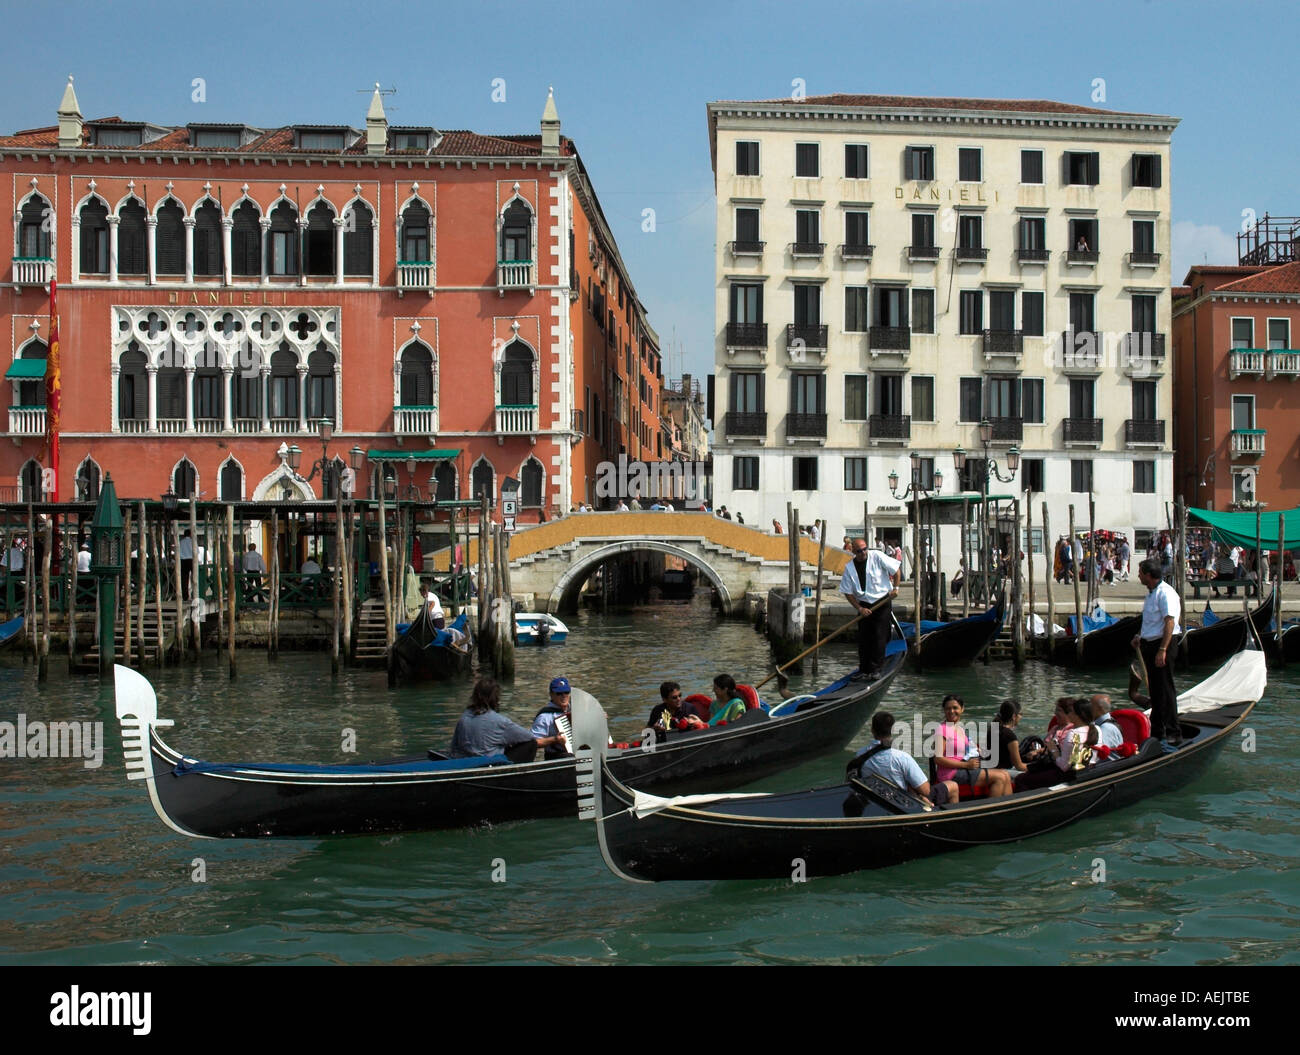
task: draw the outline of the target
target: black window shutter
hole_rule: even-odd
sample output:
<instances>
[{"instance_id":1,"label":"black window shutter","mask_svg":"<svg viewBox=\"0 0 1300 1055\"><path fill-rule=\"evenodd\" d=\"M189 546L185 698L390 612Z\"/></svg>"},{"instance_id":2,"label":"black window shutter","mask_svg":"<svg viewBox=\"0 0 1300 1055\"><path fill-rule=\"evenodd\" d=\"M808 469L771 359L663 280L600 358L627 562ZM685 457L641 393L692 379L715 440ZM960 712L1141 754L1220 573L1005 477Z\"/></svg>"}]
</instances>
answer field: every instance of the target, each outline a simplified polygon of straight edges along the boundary
<instances>
[{"instance_id":1,"label":"black window shutter","mask_svg":"<svg viewBox=\"0 0 1300 1055\"><path fill-rule=\"evenodd\" d=\"M1099 184L1099 152L1090 152L1088 165L1089 177L1088 181L1089 185L1095 186Z\"/></svg>"},{"instance_id":2,"label":"black window shutter","mask_svg":"<svg viewBox=\"0 0 1300 1055\"><path fill-rule=\"evenodd\" d=\"M1153 177L1152 182L1152 187L1159 189L1162 185L1161 157L1158 155L1153 155L1151 160Z\"/></svg>"}]
</instances>

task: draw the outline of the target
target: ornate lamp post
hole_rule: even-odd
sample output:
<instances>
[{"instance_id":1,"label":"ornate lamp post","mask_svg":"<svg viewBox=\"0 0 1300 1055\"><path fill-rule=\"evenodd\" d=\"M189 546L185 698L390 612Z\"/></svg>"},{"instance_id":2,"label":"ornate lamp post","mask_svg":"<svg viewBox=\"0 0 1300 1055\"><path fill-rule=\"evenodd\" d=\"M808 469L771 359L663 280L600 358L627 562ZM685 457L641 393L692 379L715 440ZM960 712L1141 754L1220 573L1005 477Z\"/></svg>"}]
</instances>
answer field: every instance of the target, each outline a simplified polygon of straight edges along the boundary
<instances>
[{"instance_id":1,"label":"ornate lamp post","mask_svg":"<svg viewBox=\"0 0 1300 1055\"><path fill-rule=\"evenodd\" d=\"M924 611L924 560L921 546L920 499L922 495L938 494L943 482L943 472L936 470L933 474L932 487L923 486L920 472L921 456L913 450L909 456L911 467L911 481L901 495L898 491L899 477L897 471L891 471L888 478L891 493L895 499L905 501L911 494L913 505L914 542L914 582L916 630L913 641L913 649L919 649L921 616Z\"/></svg>"},{"instance_id":2,"label":"ornate lamp post","mask_svg":"<svg viewBox=\"0 0 1300 1055\"><path fill-rule=\"evenodd\" d=\"M99 579L99 599L100 619L99 636L101 677L111 677L115 658L116 581L124 570L125 558L124 522L110 474L106 474L91 525L92 556L91 573Z\"/></svg>"},{"instance_id":3,"label":"ornate lamp post","mask_svg":"<svg viewBox=\"0 0 1300 1055\"><path fill-rule=\"evenodd\" d=\"M990 447L993 437L993 424L986 418L981 421L978 427L983 453L983 470L981 474L981 510L980 521L981 535L980 552L981 575L985 604L989 597L989 537L988 493L990 480L994 478L1003 483L1012 483L1020 464L1020 451L1014 445L1007 451L1006 464L1008 475L1003 476L996 461L990 457ZM959 475L963 473L967 460L967 452L960 446L953 451L954 467ZM1018 553L1019 539L1015 539L1014 544Z\"/></svg>"}]
</instances>

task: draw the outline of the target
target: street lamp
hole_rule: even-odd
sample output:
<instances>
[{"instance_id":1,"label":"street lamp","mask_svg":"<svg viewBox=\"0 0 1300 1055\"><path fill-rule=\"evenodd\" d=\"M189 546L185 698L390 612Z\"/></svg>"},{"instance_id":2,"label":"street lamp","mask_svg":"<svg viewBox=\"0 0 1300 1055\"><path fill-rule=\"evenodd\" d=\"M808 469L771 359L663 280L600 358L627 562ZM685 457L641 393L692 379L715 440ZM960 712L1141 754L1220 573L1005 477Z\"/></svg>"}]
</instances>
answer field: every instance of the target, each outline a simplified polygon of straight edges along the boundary
<instances>
[{"instance_id":1,"label":"street lamp","mask_svg":"<svg viewBox=\"0 0 1300 1055\"><path fill-rule=\"evenodd\" d=\"M888 477L891 493L895 499L905 501L910 494L913 504L914 544L915 619L917 623L917 631L914 636L914 648L920 639L919 624L924 609L923 560L921 549L920 499L923 494L927 497L938 494L943 482L943 474L937 471L932 474L931 486L924 486L921 481L921 455L913 450L909 455L911 470L911 480L901 496L898 491L899 476L896 470L892 470ZM936 603L936 611L941 604Z\"/></svg>"},{"instance_id":2,"label":"street lamp","mask_svg":"<svg viewBox=\"0 0 1300 1055\"><path fill-rule=\"evenodd\" d=\"M981 579L986 603L989 596L988 558L989 554L989 537L988 493L990 480L994 478L1003 483L1012 483L1020 466L1020 451L1015 445L1008 449L1006 457L1007 475L1003 475L996 460L990 457L990 446L994 437L994 426L988 418L983 418L978 425L979 436L983 451L983 466L980 476L981 498L981 542L980 547ZM958 474L963 474L967 464L967 452L959 445L953 452L954 466ZM1012 541L1018 552L1019 538Z\"/></svg>"}]
</instances>

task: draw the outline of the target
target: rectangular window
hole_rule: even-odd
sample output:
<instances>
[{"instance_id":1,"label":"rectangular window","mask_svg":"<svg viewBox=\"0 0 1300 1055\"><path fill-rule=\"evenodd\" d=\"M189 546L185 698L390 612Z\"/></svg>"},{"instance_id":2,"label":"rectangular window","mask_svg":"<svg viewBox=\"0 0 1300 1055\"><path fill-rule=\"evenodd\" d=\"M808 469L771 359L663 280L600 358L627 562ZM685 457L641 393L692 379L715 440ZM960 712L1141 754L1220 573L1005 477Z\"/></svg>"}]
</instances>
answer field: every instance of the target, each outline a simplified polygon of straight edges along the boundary
<instances>
[{"instance_id":1,"label":"rectangular window","mask_svg":"<svg viewBox=\"0 0 1300 1055\"><path fill-rule=\"evenodd\" d=\"M977 215L960 215L958 222L958 248L979 249L983 248L982 233L982 217Z\"/></svg>"},{"instance_id":2,"label":"rectangular window","mask_svg":"<svg viewBox=\"0 0 1300 1055\"><path fill-rule=\"evenodd\" d=\"M983 332L983 290L965 290L960 292L960 320L959 333L964 335L979 334Z\"/></svg>"},{"instance_id":3,"label":"rectangular window","mask_svg":"<svg viewBox=\"0 0 1300 1055\"><path fill-rule=\"evenodd\" d=\"M1138 460L1133 462L1133 492L1140 494L1155 494L1155 462L1151 460Z\"/></svg>"},{"instance_id":4,"label":"rectangular window","mask_svg":"<svg viewBox=\"0 0 1300 1055\"><path fill-rule=\"evenodd\" d=\"M1268 346L1269 350L1286 350L1290 348L1290 320L1274 318L1267 321Z\"/></svg>"},{"instance_id":5,"label":"rectangular window","mask_svg":"<svg viewBox=\"0 0 1300 1055\"><path fill-rule=\"evenodd\" d=\"M983 416L982 401L983 394L982 387L983 379L979 377L962 377L959 384L959 421L966 422L979 422Z\"/></svg>"},{"instance_id":6,"label":"rectangular window","mask_svg":"<svg viewBox=\"0 0 1300 1055\"><path fill-rule=\"evenodd\" d=\"M793 461L793 490L800 491L816 491L818 487L818 459L814 457L795 457Z\"/></svg>"},{"instance_id":7,"label":"rectangular window","mask_svg":"<svg viewBox=\"0 0 1300 1055\"><path fill-rule=\"evenodd\" d=\"M959 182L982 182L982 150L978 148L959 148Z\"/></svg>"},{"instance_id":8,"label":"rectangular window","mask_svg":"<svg viewBox=\"0 0 1300 1055\"><path fill-rule=\"evenodd\" d=\"M1063 154L1063 182L1067 185L1085 185L1094 186L1099 183L1099 154L1095 152L1074 152L1068 151Z\"/></svg>"},{"instance_id":9,"label":"rectangular window","mask_svg":"<svg viewBox=\"0 0 1300 1055\"><path fill-rule=\"evenodd\" d=\"M868 375L845 375L845 387L844 416L846 421L867 421L868 391Z\"/></svg>"},{"instance_id":10,"label":"rectangular window","mask_svg":"<svg viewBox=\"0 0 1300 1055\"><path fill-rule=\"evenodd\" d=\"M1044 169L1043 160L1043 150L1021 149L1021 184L1040 185L1044 183L1043 173Z\"/></svg>"},{"instance_id":11,"label":"rectangular window","mask_svg":"<svg viewBox=\"0 0 1300 1055\"><path fill-rule=\"evenodd\" d=\"M304 131L299 133L299 149L311 151L325 151L330 152L344 150L344 133L336 132L308 132Z\"/></svg>"},{"instance_id":12,"label":"rectangular window","mask_svg":"<svg viewBox=\"0 0 1300 1055\"><path fill-rule=\"evenodd\" d=\"M759 142L739 141L736 144L736 176L759 176Z\"/></svg>"},{"instance_id":13,"label":"rectangular window","mask_svg":"<svg viewBox=\"0 0 1300 1055\"><path fill-rule=\"evenodd\" d=\"M730 410L737 413L761 413L765 411L764 398L764 375L760 373L732 373L729 380L730 390Z\"/></svg>"},{"instance_id":14,"label":"rectangular window","mask_svg":"<svg viewBox=\"0 0 1300 1055\"><path fill-rule=\"evenodd\" d=\"M903 395L903 375L897 374L876 374L874 413L887 416L900 416L904 414Z\"/></svg>"},{"instance_id":15,"label":"rectangular window","mask_svg":"<svg viewBox=\"0 0 1300 1055\"><path fill-rule=\"evenodd\" d=\"M1131 311L1132 331L1136 333L1156 333L1156 313L1157 299L1155 295L1135 294L1132 296Z\"/></svg>"},{"instance_id":16,"label":"rectangular window","mask_svg":"<svg viewBox=\"0 0 1300 1055\"><path fill-rule=\"evenodd\" d=\"M763 321L763 286L759 284L736 283L731 286L730 309L730 323L761 325Z\"/></svg>"},{"instance_id":17,"label":"rectangular window","mask_svg":"<svg viewBox=\"0 0 1300 1055\"><path fill-rule=\"evenodd\" d=\"M759 227L760 210L756 208L737 208L735 212L735 238L738 243L756 243L760 240Z\"/></svg>"},{"instance_id":18,"label":"rectangular window","mask_svg":"<svg viewBox=\"0 0 1300 1055\"><path fill-rule=\"evenodd\" d=\"M1153 380L1133 380L1132 385L1132 418L1136 420L1151 421L1157 419L1157 383Z\"/></svg>"},{"instance_id":19,"label":"rectangular window","mask_svg":"<svg viewBox=\"0 0 1300 1055\"><path fill-rule=\"evenodd\" d=\"M1133 154L1131 161L1131 170L1132 186L1137 187L1159 188L1161 184L1161 159L1159 155L1151 154Z\"/></svg>"},{"instance_id":20,"label":"rectangular window","mask_svg":"<svg viewBox=\"0 0 1300 1055\"><path fill-rule=\"evenodd\" d=\"M821 288L820 284L798 283L794 285L794 323L798 326L817 326L821 324L820 307L820 298Z\"/></svg>"},{"instance_id":21,"label":"rectangular window","mask_svg":"<svg viewBox=\"0 0 1300 1055\"><path fill-rule=\"evenodd\" d=\"M923 422L931 422L935 420L934 413L934 378L927 376L911 376L911 416L914 421Z\"/></svg>"},{"instance_id":22,"label":"rectangular window","mask_svg":"<svg viewBox=\"0 0 1300 1055\"><path fill-rule=\"evenodd\" d=\"M845 179L864 179L869 178L869 161L868 146L864 144L846 144L845 149Z\"/></svg>"},{"instance_id":23,"label":"rectangular window","mask_svg":"<svg viewBox=\"0 0 1300 1055\"><path fill-rule=\"evenodd\" d=\"M1095 419L1095 382L1091 379L1071 379L1069 383L1069 417L1075 419Z\"/></svg>"},{"instance_id":24,"label":"rectangular window","mask_svg":"<svg viewBox=\"0 0 1300 1055\"><path fill-rule=\"evenodd\" d=\"M1044 378L1022 378L1021 383L1020 405L1023 418L1026 423L1040 424L1044 422Z\"/></svg>"},{"instance_id":25,"label":"rectangular window","mask_svg":"<svg viewBox=\"0 0 1300 1055\"><path fill-rule=\"evenodd\" d=\"M270 273L277 276L292 275L297 274L296 253L297 231L271 231L270 235L271 241L271 264Z\"/></svg>"},{"instance_id":26,"label":"rectangular window","mask_svg":"<svg viewBox=\"0 0 1300 1055\"><path fill-rule=\"evenodd\" d=\"M825 414L825 391L826 377L825 373L800 371L792 374L790 386L790 412L794 414Z\"/></svg>"},{"instance_id":27,"label":"rectangular window","mask_svg":"<svg viewBox=\"0 0 1300 1055\"><path fill-rule=\"evenodd\" d=\"M1044 316L1044 293L1040 291L1023 291L1021 295L1021 307L1022 329L1025 336L1043 336L1045 323Z\"/></svg>"},{"instance_id":28,"label":"rectangular window","mask_svg":"<svg viewBox=\"0 0 1300 1055\"><path fill-rule=\"evenodd\" d=\"M931 334L935 333L934 322L934 302L935 294L933 289L911 289L911 325L913 333L926 334Z\"/></svg>"},{"instance_id":29,"label":"rectangular window","mask_svg":"<svg viewBox=\"0 0 1300 1055\"><path fill-rule=\"evenodd\" d=\"M1133 241L1132 250L1135 254L1155 254L1155 222L1148 220L1134 220L1132 226Z\"/></svg>"},{"instance_id":30,"label":"rectangular window","mask_svg":"<svg viewBox=\"0 0 1300 1055\"><path fill-rule=\"evenodd\" d=\"M911 217L912 237L912 247L917 248L933 248L935 244L935 235L934 214L930 212L913 212Z\"/></svg>"},{"instance_id":31,"label":"rectangular window","mask_svg":"<svg viewBox=\"0 0 1300 1055\"><path fill-rule=\"evenodd\" d=\"M934 147L909 146L905 150L905 179L912 181L932 181L935 177L934 154Z\"/></svg>"},{"instance_id":32,"label":"rectangular window","mask_svg":"<svg viewBox=\"0 0 1300 1055\"><path fill-rule=\"evenodd\" d=\"M1231 348L1254 348L1254 318L1232 318L1231 323Z\"/></svg>"},{"instance_id":33,"label":"rectangular window","mask_svg":"<svg viewBox=\"0 0 1300 1055\"><path fill-rule=\"evenodd\" d=\"M1099 251L1097 221L1087 219L1072 219L1069 221L1068 240L1069 249L1086 252L1095 252Z\"/></svg>"},{"instance_id":34,"label":"rectangular window","mask_svg":"<svg viewBox=\"0 0 1300 1055\"><path fill-rule=\"evenodd\" d=\"M845 288L845 315L844 328L846 332L866 332L869 327L869 288L864 286L850 286Z\"/></svg>"},{"instance_id":35,"label":"rectangular window","mask_svg":"<svg viewBox=\"0 0 1300 1055\"><path fill-rule=\"evenodd\" d=\"M990 290L988 295L989 299L989 328L996 331L1007 332L1014 332L1016 328L1015 321L1015 292L1010 290Z\"/></svg>"},{"instance_id":36,"label":"rectangular window","mask_svg":"<svg viewBox=\"0 0 1300 1055\"><path fill-rule=\"evenodd\" d=\"M1046 222L1044 217L1023 217L1018 224L1019 249L1039 252L1046 249L1046 239L1045 232Z\"/></svg>"},{"instance_id":37,"label":"rectangular window","mask_svg":"<svg viewBox=\"0 0 1300 1055\"><path fill-rule=\"evenodd\" d=\"M1070 326L1077 333L1094 331L1095 309L1095 295L1091 293L1072 293L1069 296Z\"/></svg>"},{"instance_id":38,"label":"rectangular window","mask_svg":"<svg viewBox=\"0 0 1300 1055\"><path fill-rule=\"evenodd\" d=\"M796 177L805 178L816 178L820 176L819 144L813 143L798 143L796 147Z\"/></svg>"},{"instance_id":39,"label":"rectangular window","mask_svg":"<svg viewBox=\"0 0 1300 1055\"><path fill-rule=\"evenodd\" d=\"M869 216L867 212L854 211L845 213L845 246L861 248L869 245Z\"/></svg>"},{"instance_id":40,"label":"rectangular window","mask_svg":"<svg viewBox=\"0 0 1300 1055\"><path fill-rule=\"evenodd\" d=\"M1020 418L1020 386L1018 377L989 377L986 388L987 398L987 413L989 418Z\"/></svg>"},{"instance_id":41,"label":"rectangular window","mask_svg":"<svg viewBox=\"0 0 1300 1055\"><path fill-rule=\"evenodd\" d=\"M917 482L919 487L926 490L934 490L935 462L934 457L921 457L918 462L917 475Z\"/></svg>"},{"instance_id":42,"label":"rectangular window","mask_svg":"<svg viewBox=\"0 0 1300 1055\"><path fill-rule=\"evenodd\" d=\"M799 244L814 244L820 242L820 214L818 210L812 209L798 209L796 213L796 227L795 242Z\"/></svg>"},{"instance_id":43,"label":"rectangular window","mask_svg":"<svg viewBox=\"0 0 1300 1055\"><path fill-rule=\"evenodd\" d=\"M873 325L884 328L906 328L908 324L908 291L905 287L877 285L874 289L874 310Z\"/></svg>"},{"instance_id":44,"label":"rectangular window","mask_svg":"<svg viewBox=\"0 0 1300 1055\"><path fill-rule=\"evenodd\" d=\"M1034 492L1041 492L1045 490L1044 481L1044 459L1022 459L1021 466L1023 487L1027 490Z\"/></svg>"},{"instance_id":45,"label":"rectangular window","mask_svg":"<svg viewBox=\"0 0 1300 1055\"><path fill-rule=\"evenodd\" d=\"M867 487L867 458L853 456L844 458L844 491L865 491Z\"/></svg>"},{"instance_id":46,"label":"rectangular window","mask_svg":"<svg viewBox=\"0 0 1300 1055\"><path fill-rule=\"evenodd\" d=\"M1255 425L1255 403L1253 395L1233 395L1231 407L1232 413L1232 429L1253 429Z\"/></svg>"},{"instance_id":47,"label":"rectangular window","mask_svg":"<svg viewBox=\"0 0 1300 1055\"><path fill-rule=\"evenodd\" d=\"M1092 460L1088 459L1071 459L1071 493L1087 494L1092 492L1093 488Z\"/></svg>"},{"instance_id":48,"label":"rectangular window","mask_svg":"<svg viewBox=\"0 0 1300 1055\"><path fill-rule=\"evenodd\" d=\"M733 459L733 489L756 491L759 486L759 459L755 456L738 456Z\"/></svg>"}]
</instances>

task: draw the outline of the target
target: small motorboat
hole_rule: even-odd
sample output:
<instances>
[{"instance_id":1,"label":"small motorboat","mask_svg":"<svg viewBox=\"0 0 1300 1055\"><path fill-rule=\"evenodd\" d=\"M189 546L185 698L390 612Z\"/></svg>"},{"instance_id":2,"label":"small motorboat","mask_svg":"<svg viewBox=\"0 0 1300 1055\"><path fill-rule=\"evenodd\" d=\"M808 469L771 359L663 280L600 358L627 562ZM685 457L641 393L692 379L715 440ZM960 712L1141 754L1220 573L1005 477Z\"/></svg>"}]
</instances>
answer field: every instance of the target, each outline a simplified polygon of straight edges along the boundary
<instances>
[{"instance_id":1,"label":"small motorboat","mask_svg":"<svg viewBox=\"0 0 1300 1055\"><path fill-rule=\"evenodd\" d=\"M567 640L568 628L561 620L547 613L523 612L515 614L516 635L515 642L518 646L528 645L544 646L551 644L562 644Z\"/></svg>"}]
</instances>

